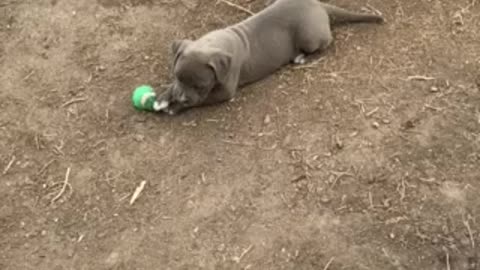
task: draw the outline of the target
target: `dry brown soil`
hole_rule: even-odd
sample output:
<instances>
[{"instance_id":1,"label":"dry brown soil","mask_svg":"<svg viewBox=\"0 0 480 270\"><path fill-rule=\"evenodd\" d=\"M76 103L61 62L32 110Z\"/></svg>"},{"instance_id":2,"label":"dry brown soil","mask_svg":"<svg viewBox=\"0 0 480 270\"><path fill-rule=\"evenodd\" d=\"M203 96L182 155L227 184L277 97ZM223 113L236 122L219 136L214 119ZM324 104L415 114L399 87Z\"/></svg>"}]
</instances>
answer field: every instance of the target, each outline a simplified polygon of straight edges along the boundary
<instances>
[{"instance_id":1,"label":"dry brown soil","mask_svg":"<svg viewBox=\"0 0 480 270\"><path fill-rule=\"evenodd\" d=\"M130 104L130 91L140 84L161 85L170 82L170 44L174 38L197 37L208 31L240 21L248 15L238 9L213 0L0 0L0 269L263 269L431 269L480 270L480 70L480 3L469 0L400 0L330 1L353 10L378 9L389 21L384 25L352 25L335 29L336 42L326 53L311 57L306 67L286 67L267 79L243 89L234 102L190 111L175 117L136 112ZM263 0L236 0L237 4L256 12L262 8ZM132 206L131 196L143 180L147 184Z\"/></svg>"}]
</instances>

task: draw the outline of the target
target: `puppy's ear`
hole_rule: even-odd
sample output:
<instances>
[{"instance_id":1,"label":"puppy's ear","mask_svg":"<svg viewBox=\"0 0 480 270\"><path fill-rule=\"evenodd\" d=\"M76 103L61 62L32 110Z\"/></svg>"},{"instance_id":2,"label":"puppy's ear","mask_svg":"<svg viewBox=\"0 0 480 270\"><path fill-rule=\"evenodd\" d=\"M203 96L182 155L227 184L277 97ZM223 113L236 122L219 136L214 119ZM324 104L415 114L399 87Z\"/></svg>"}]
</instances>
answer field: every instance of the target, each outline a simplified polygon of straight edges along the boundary
<instances>
[{"instance_id":1,"label":"puppy's ear","mask_svg":"<svg viewBox=\"0 0 480 270\"><path fill-rule=\"evenodd\" d=\"M171 49L173 56L173 64L175 64L179 56L183 51L187 45L188 45L193 41L185 39L180 39L178 40L174 40L172 44L171 45Z\"/></svg>"},{"instance_id":2,"label":"puppy's ear","mask_svg":"<svg viewBox=\"0 0 480 270\"><path fill-rule=\"evenodd\" d=\"M182 51L183 51L186 46L192 42L191 40L184 39L180 39L178 40L174 40L172 44L171 45L171 50L174 56L175 55L176 55Z\"/></svg>"},{"instance_id":3,"label":"puppy's ear","mask_svg":"<svg viewBox=\"0 0 480 270\"><path fill-rule=\"evenodd\" d=\"M219 82L225 82L226 79L229 72L231 68L232 56L229 54L221 52L216 52L212 54L208 63L213 69L215 72L216 77Z\"/></svg>"}]
</instances>

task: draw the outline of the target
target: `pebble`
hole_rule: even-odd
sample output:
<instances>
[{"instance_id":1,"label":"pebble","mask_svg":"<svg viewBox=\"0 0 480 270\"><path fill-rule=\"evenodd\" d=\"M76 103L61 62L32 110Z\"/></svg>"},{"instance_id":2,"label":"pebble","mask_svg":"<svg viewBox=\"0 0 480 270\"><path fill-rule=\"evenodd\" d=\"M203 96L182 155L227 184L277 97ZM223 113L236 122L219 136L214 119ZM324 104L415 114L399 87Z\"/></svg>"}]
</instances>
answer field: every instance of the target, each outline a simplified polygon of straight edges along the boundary
<instances>
[{"instance_id":1,"label":"pebble","mask_svg":"<svg viewBox=\"0 0 480 270\"><path fill-rule=\"evenodd\" d=\"M144 139L145 138L144 135L138 134L136 136L135 134L134 140L138 142L142 142Z\"/></svg>"},{"instance_id":2,"label":"pebble","mask_svg":"<svg viewBox=\"0 0 480 270\"><path fill-rule=\"evenodd\" d=\"M331 199L330 198L326 196L322 196L320 199L321 202L325 204L329 203L330 201L331 203Z\"/></svg>"},{"instance_id":3,"label":"pebble","mask_svg":"<svg viewBox=\"0 0 480 270\"><path fill-rule=\"evenodd\" d=\"M265 124L267 125L271 123L271 119L270 115L267 114L265 117L264 121L264 125Z\"/></svg>"}]
</instances>

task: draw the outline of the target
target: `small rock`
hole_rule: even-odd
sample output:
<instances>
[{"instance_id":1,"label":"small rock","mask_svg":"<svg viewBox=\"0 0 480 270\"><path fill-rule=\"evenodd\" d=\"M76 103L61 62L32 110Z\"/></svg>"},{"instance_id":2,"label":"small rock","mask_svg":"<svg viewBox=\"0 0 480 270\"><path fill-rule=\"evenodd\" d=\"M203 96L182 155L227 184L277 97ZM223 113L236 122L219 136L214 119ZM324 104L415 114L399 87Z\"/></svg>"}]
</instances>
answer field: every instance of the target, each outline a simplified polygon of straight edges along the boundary
<instances>
[{"instance_id":1,"label":"small rock","mask_svg":"<svg viewBox=\"0 0 480 270\"><path fill-rule=\"evenodd\" d=\"M380 126L380 124L379 123L375 121L375 122L372 123L372 127L376 128L377 130Z\"/></svg>"},{"instance_id":2,"label":"small rock","mask_svg":"<svg viewBox=\"0 0 480 270\"><path fill-rule=\"evenodd\" d=\"M413 120L407 120L407 121L403 123L403 128L406 129L410 129L414 128L416 124L415 123Z\"/></svg>"},{"instance_id":3,"label":"small rock","mask_svg":"<svg viewBox=\"0 0 480 270\"><path fill-rule=\"evenodd\" d=\"M120 260L120 255L119 253L114 251L109 255L105 261L106 264L111 267L117 264Z\"/></svg>"},{"instance_id":4,"label":"small rock","mask_svg":"<svg viewBox=\"0 0 480 270\"><path fill-rule=\"evenodd\" d=\"M340 140L338 136L335 136L335 146L338 147L336 148L340 150L343 149L344 145L342 141Z\"/></svg>"},{"instance_id":5,"label":"small rock","mask_svg":"<svg viewBox=\"0 0 480 270\"><path fill-rule=\"evenodd\" d=\"M290 134L288 134L284 139L282 143L282 146L285 147L291 144L292 139Z\"/></svg>"},{"instance_id":6,"label":"small rock","mask_svg":"<svg viewBox=\"0 0 480 270\"><path fill-rule=\"evenodd\" d=\"M322 196L320 199L321 202L325 204L327 204L331 202L331 199L327 196Z\"/></svg>"},{"instance_id":7,"label":"small rock","mask_svg":"<svg viewBox=\"0 0 480 270\"><path fill-rule=\"evenodd\" d=\"M198 124L197 123L195 120L193 120L189 122L183 122L182 125L188 127L197 127Z\"/></svg>"},{"instance_id":8,"label":"small rock","mask_svg":"<svg viewBox=\"0 0 480 270\"><path fill-rule=\"evenodd\" d=\"M74 249L73 248L69 248L68 250L67 248L67 256L70 258L74 256ZM62 269L64 268L59 268Z\"/></svg>"},{"instance_id":9,"label":"small rock","mask_svg":"<svg viewBox=\"0 0 480 270\"><path fill-rule=\"evenodd\" d=\"M271 123L271 119L270 115L267 114L265 117L264 121L264 125L265 124L267 125Z\"/></svg>"},{"instance_id":10,"label":"small rock","mask_svg":"<svg viewBox=\"0 0 480 270\"><path fill-rule=\"evenodd\" d=\"M390 201L392 200L388 199L386 199L383 201L383 205L385 208L389 208L391 206Z\"/></svg>"},{"instance_id":11,"label":"small rock","mask_svg":"<svg viewBox=\"0 0 480 270\"><path fill-rule=\"evenodd\" d=\"M434 86L433 85L430 89L431 92L438 92L439 91L438 87Z\"/></svg>"},{"instance_id":12,"label":"small rock","mask_svg":"<svg viewBox=\"0 0 480 270\"><path fill-rule=\"evenodd\" d=\"M138 134L136 136L135 134L134 140L138 142L142 142L144 139L145 138L144 135Z\"/></svg>"}]
</instances>

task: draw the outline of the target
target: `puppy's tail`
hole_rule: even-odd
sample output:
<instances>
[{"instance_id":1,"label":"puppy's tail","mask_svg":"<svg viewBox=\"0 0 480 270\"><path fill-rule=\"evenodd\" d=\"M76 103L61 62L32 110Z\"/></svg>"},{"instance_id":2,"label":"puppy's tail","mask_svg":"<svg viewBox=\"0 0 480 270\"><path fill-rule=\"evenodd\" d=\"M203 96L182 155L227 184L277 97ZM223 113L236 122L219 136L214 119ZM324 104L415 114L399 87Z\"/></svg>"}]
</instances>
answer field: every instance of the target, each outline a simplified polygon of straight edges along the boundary
<instances>
[{"instance_id":1,"label":"puppy's tail","mask_svg":"<svg viewBox=\"0 0 480 270\"><path fill-rule=\"evenodd\" d=\"M342 8L331 5L324 3L320 3L325 9L330 18L330 19L333 24L356 23L383 23L384 19L382 16L374 14L365 14L354 12L348 11Z\"/></svg>"}]
</instances>

